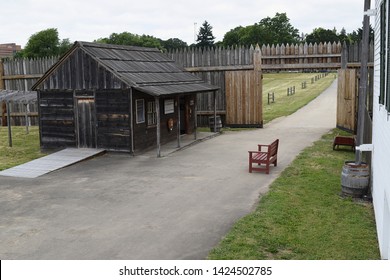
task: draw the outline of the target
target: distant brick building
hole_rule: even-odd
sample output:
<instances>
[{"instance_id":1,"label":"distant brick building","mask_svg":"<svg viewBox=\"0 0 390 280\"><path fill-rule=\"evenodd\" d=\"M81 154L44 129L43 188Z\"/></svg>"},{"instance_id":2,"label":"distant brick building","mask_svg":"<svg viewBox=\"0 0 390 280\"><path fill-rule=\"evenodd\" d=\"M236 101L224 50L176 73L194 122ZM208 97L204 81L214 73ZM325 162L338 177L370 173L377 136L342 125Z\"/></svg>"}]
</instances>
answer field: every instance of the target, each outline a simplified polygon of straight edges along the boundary
<instances>
[{"instance_id":1,"label":"distant brick building","mask_svg":"<svg viewBox=\"0 0 390 280\"><path fill-rule=\"evenodd\" d=\"M9 43L7 44L0 44L0 58L7 57L12 57L16 52L21 50L21 46L14 43Z\"/></svg>"}]
</instances>

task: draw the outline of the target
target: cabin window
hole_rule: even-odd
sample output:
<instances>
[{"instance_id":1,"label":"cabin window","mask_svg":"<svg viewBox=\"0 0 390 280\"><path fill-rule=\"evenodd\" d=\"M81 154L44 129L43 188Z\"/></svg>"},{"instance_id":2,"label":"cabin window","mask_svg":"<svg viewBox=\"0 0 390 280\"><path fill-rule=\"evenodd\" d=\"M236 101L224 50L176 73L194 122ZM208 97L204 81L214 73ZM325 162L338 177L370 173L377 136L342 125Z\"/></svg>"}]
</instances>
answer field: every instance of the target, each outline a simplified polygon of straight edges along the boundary
<instances>
[{"instance_id":1,"label":"cabin window","mask_svg":"<svg viewBox=\"0 0 390 280\"><path fill-rule=\"evenodd\" d=\"M137 99L136 102L136 124L145 123L145 111L144 100L142 99Z\"/></svg>"},{"instance_id":2,"label":"cabin window","mask_svg":"<svg viewBox=\"0 0 390 280\"><path fill-rule=\"evenodd\" d=\"M157 118L156 105L155 101L152 101L147 103L147 122L148 126L156 125L157 123Z\"/></svg>"}]
</instances>

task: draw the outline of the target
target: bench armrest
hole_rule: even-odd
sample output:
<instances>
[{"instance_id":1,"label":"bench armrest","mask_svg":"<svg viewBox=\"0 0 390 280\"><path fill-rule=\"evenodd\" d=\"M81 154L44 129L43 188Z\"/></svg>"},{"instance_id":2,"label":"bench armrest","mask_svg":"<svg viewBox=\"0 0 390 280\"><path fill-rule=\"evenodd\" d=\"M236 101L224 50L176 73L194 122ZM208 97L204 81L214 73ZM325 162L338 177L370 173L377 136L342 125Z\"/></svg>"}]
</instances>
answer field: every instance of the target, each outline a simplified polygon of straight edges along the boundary
<instances>
[{"instance_id":1,"label":"bench armrest","mask_svg":"<svg viewBox=\"0 0 390 280\"><path fill-rule=\"evenodd\" d=\"M269 149L269 145L258 144L258 151L262 151L263 148L266 148L268 150Z\"/></svg>"}]
</instances>

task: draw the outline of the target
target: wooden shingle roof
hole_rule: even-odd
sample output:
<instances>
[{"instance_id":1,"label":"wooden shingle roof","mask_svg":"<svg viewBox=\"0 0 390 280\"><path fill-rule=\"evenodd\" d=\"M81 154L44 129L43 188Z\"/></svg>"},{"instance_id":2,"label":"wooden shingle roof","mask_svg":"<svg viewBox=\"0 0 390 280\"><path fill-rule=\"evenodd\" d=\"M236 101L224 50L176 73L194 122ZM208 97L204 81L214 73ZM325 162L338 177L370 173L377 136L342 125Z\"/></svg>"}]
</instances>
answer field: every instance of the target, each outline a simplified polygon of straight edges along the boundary
<instances>
[{"instance_id":1,"label":"wooden shingle roof","mask_svg":"<svg viewBox=\"0 0 390 280\"><path fill-rule=\"evenodd\" d=\"M203 80L179 67L175 62L165 55L159 50L155 48L149 48L106 44L82 42L76 42L69 52L79 49L83 50L87 54L99 63L103 67L129 87L154 96L158 96L183 93L191 93L213 91L220 89L203 81ZM51 69L32 87L35 89L54 71ZM56 63L52 68L56 69ZM59 64L62 62L60 58Z\"/></svg>"},{"instance_id":2,"label":"wooden shingle roof","mask_svg":"<svg viewBox=\"0 0 390 280\"><path fill-rule=\"evenodd\" d=\"M16 103L32 103L37 102L37 92L35 91L27 91L7 90L0 90L0 102L4 101L6 102L10 101Z\"/></svg>"}]
</instances>

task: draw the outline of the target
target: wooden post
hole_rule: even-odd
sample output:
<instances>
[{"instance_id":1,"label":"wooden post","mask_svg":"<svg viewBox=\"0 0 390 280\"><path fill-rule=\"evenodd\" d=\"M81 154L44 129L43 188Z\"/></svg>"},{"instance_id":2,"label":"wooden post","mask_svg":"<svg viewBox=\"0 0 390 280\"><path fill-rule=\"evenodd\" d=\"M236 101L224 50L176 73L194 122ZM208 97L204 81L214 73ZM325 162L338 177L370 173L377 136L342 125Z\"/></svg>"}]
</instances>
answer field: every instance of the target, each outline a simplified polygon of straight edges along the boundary
<instances>
[{"instance_id":1,"label":"wooden post","mask_svg":"<svg viewBox=\"0 0 390 280\"><path fill-rule=\"evenodd\" d=\"M195 95L194 104L194 139L197 140L197 95Z\"/></svg>"},{"instance_id":2,"label":"wooden post","mask_svg":"<svg viewBox=\"0 0 390 280\"><path fill-rule=\"evenodd\" d=\"M4 78L4 65L2 60L0 58L0 90L5 90L5 86L3 76Z\"/></svg>"},{"instance_id":3,"label":"wooden post","mask_svg":"<svg viewBox=\"0 0 390 280\"><path fill-rule=\"evenodd\" d=\"M157 122L157 127L156 131L157 135L157 157L161 157L161 124L160 107L160 99L159 97L155 97L155 103Z\"/></svg>"},{"instance_id":4,"label":"wooden post","mask_svg":"<svg viewBox=\"0 0 390 280\"><path fill-rule=\"evenodd\" d=\"M29 134L29 127L28 112L28 104L26 103L24 104L23 104L25 108L25 120L26 134Z\"/></svg>"},{"instance_id":5,"label":"wooden post","mask_svg":"<svg viewBox=\"0 0 390 280\"><path fill-rule=\"evenodd\" d=\"M178 113L177 118L178 118L177 125L177 147L180 148L181 146L181 141L180 137L181 131L181 126L180 109L180 96L181 95L177 96L177 115Z\"/></svg>"},{"instance_id":6,"label":"wooden post","mask_svg":"<svg viewBox=\"0 0 390 280\"><path fill-rule=\"evenodd\" d=\"M214 132L215 133L217 132L216 125L217 125L216 122L216 91L213 91L214 108Z\"/></svg>"},{"instance_id":7,"label":"wooden post","mask_svg":"<svg viewBox=\"0 0 390 280\"><path fill-rule=\"evenodd\" d=\"M347 42L344 42L342 47L341 60L341 69L347 69L348 59L348 47L346 43Z\"/></svg>"},{"instance_id":8,"label":"wooden post","mask_svg":"<svg viewBox=\"0 0 390 280\"><path fill-rule=\"evenodd\" d=\"M6 117L7 111L7 106L5 101L2 101L1 104L2 108L1 106L2 111L1 109L2 113L1 117L2 119L2 126L5 126L3 127L7 126L7 115Z\"/></svg>"},{"instance_id":9,"label":"wooden post","mask_svg":"<svg viewBox=\"0 0 390 280\"><path fill-rule=\"evenodd\" d=\"M10 101L8 101L7 104L7 119L8 133L9 147L12 147L12 137L11 122L11 118L10 114L11 112L10 105Z\"/></svg>"},{"instance_id":10,"label":"wooden post","mask_svg":"<svg viewBox=\"0 0 390 280\"><path fill-rule=\"evenodd\" d=\"M356 145L359 146L363 144L364 130L364 122L366 107L367 86L368 80L368 66L367 68L369 53L369 39L370 27L369 16L365 13L363 21L363 28L362 47L360 79L358 109L358 118L357 137L357 141ZM356 149L355 160L356 165L361 163L361 151ZM371 0L365 0L364 8L364 12L367 12L370 8Z\"/></svg>"},{"instance_id":11,"label":"wooden post","mask_svg":"<svg viewBox=\"0 0 390 280\"><path fill-rule=\"evenodd\" d=\"M134 125L133 108L133 92L131 87L129 91L130 107L130 113L129 111L130 117L130 139L131 145L130 152L134 157Z\"/></svg>"},{"instance_id":12,"label":"wooden post","mask_svg":"<svg viewBox=\"0 0 390 280\"><path fill-rule=\"evenodd\" d=\"M258 116L259 124L262 128L263 122L263 118L262 111L263 113L262 96L262 57L261 50L258 44L257 44L253 55L254 69L255 80L254 91L256 97L257 95L257 106L255 106L256 110L259 115Z\"/></svg>"}]
</instances>

